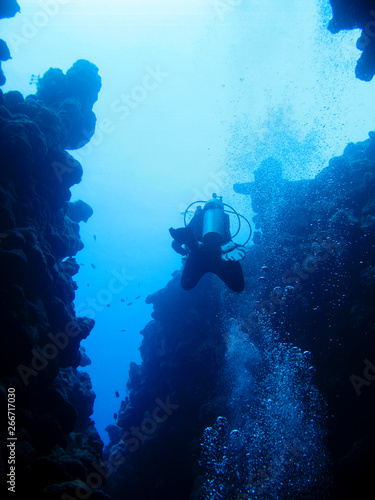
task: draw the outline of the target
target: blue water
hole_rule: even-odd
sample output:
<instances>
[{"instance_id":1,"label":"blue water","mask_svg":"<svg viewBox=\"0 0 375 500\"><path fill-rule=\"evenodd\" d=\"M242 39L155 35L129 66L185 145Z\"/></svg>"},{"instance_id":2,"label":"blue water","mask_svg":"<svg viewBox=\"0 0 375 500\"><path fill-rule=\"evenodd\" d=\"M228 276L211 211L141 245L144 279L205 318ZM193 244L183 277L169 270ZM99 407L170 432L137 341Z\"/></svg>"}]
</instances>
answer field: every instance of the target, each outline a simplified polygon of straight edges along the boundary
<instances>
[{"instance_id":1,"label":"blue water","mask_svg":"<svg viewBox=\"0 0 375 500\"><path fill-rule=\"evenodd\" d=\"M374 83L365 83L354 79L354 68L359 55L354 44L360 33L354 31L333 36L326 29L331 13L328 0L283 1L273 0L232 1L196 0L58 1L29 0L21 3L22 13L2 23L4 37L14 58L3 65L8 80L3 91L18 89L25 95L36 91L29 83L32 74L41 75L51 66L67 70L78 59L88 59L99 67L103 86L94 109L98 120L96 134L87 146L72 153L84 166L83 183L72 188L72 200L81 198L94 208L94 216L80 228L85 249L76 257L81 266L77 279L76 312L95 318L96 325L90 336L83 344L92 364L84 368L91 376L96 398L93 418L103 440L107 442L106 426L114 421L113 415L120 406L115 391L124 399L130 361L139 362L140 329L149 321L152 309L143 302L147 295L165 286L173 271L180 268L180 259L171 249L168 228L182 224L181 212L193 199L207 199L215 190L245 215L251 216L250 200L233 192L232 183L249 181L262 160L271 155L283 161L285 177L292 179L311 178L324 167L332 156L340 154L347 143L366 139L369 130L374 128ZM291 413L298 431L304 425L299 413L306 385L293 392L289 386L298 387L296 364L301 354L284 349L263 388L263 402ZM296 430L281 422L274 422L268 432L282 435L274 461L288 460L311 439L310 457L324 457L321 442L323 431L318 424L308 423L296 444L291 436ZM264 470L270 477L270 493L277 493L275 467L271 462L251 463L256 451L250 447L248 466L256 477ZM234 420L226 424L230 433L237 430L249 444L249 435L260 432L257 421L248 417L239 422ZM254 362L267 354L273 356L277 333L269 332L267 346L248 346L245 351ZM241 398L241 372L231 372L236 379L233 385L228 374L227 397ZM320 397L316 394L306 412L310 418ZM233 326L229 355L240 332ZM269 437L260 436L260 451L267 445ZM266 421L271 415L263 408ZM316 463L315 474L319 474L320 466Z\"/></svg>"}]
</instances>

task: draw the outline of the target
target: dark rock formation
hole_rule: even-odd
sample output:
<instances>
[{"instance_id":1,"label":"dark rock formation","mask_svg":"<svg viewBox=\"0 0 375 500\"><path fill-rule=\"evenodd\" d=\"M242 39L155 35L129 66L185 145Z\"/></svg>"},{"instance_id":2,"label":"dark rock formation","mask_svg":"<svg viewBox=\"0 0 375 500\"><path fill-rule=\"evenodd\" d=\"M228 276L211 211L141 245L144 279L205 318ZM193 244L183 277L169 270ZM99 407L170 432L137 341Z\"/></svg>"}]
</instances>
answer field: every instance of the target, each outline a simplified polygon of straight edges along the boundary
<instances>
[{"instance_id":1,"label":"dark rock formation","mask_svg":"<svg viewBox=\"0 0 375 500\"><path fill-rule=\"evenodd\" d=\"M0 0L0 19L13 17L21 10L16 0ZM0 86L5 84L6 79L1 67L1 62L9 60L11 57L9 50L5 41L0 39Z\"/></svg>"},{"instance_id":2,"label":"dark rock formation","mask_svg":"<svg viewBox=\"0 0 375 500\"><path fill-rule=\"evenodd\" d=\"M331 159L328 167L321 171L313 180L290 182L284 180L272 160L263 163L256 173L255 182L234 186L237 192L250 194L256 215L256 223L262 231L254 250L261 264L270 268L267 272L258 271L256 277L263 275L262 291L252 279L255 297L252 307L240 310L244 329L254 336L263 318L269 318L276 329L289 341L312 353L318 385L328 404L330 419L328 441L335 471L332 498L352 498L369 489L374 461L375 425L374 385L370 382L375 366L374 322L375 318L373 269L375 262L375 254L373 244L375 233L375 140L374 133L370 133L370 139L358 144L348 144L342 156Z\"/></svg>"},{"instance_id":3,"label":"dark rock formation","mask_svg":"<svg viewBox=\"0 0 375 500\"><path fill-rule=\"evenodd\" d=\"M47 499L60 499L65 492L75 497L81 488L88 488L88 476L93 470L93 465L101 462L102 443L90 419L95 398L88 375L77 371L81 361L80 341L88 336L94 325L93 320L75 315L73 302L77 285L72 278L80 269L74 257L83 246L79 232L79 222L88 220L92 213L91 207L82 201L70 202L70 187L82 179L82 167L64 148L78 148L89 140L95 127L95 116L91 109L100 88L100 79L97 68L86 60L76 62L65 76L60 70L49 70L39 82L37 94L25 97L15 91L0 95L0 311L2 322L0 344L0 402L2 416L6 415L9 390L15 394L16 464L15 498L25 498L30 495ZM10 485L4 479L9 472L8 424L4 416L1 427L1 469L3 496ZM98 487L92 498L107 498ZM86 355L82 364L90 363Z\"/></svg>"},{"instance_id":4,"label":"dark rock formation","mask_svg":"<svg viewBox=\"0 0 375 500\"><path fill-rule=\"evenodd\" d=\"M39 115L46 116L45 105L55 112L49 116L50 122L46 124L46 132L52 141L53 124L57 121L58 129L64 133L59 139L60 146L65 149L75 149L83 147L91 138L95 131L96 118L92 108L97 99L98 93L101 87L101 80L98 74L98 68L85 60L77 60L65 75L60 69L50 68L37 83L37 96L44 103L40 106L40 101L25 103L32 108L30 112L34 114L37 124Z\"/></svg>"},{"instance_id":5,"label":"dark rock formation","mask_svg":"<svg viewBox=\"0 0 375 500\"><path fill-rule=\"evenodd\" d=\"M117 425L108 428L111 439L107 460L109 464L119 463L109 480L112 500L123 498L123 490L133 500L189 498L194 482L194 455L199 452L198 438L221 406L221 399L216 387L217 379L225 352L222 334L223 328L218 314L220 306L219 293L221 287L213 286L208 275L189 295L181 289L179 272L165 289L148 298L148 302L154 304L154 320L142 331L143 339L141 350L143 362L140 366L132 363L129 376L129 400L121 404ZM201 312L203 304L205 313Z\"/></svg>"},{"instance_id":6,"label":"dark rock formation","mask_svg":"<svg viewBox=\"0 0 375 500\"><path fill-rule=\"evenodd\" d=\"M218 416L225 416L234 411L222 385L223 367L227 349L225 319L232 318L253 343L261 345L261 326L266 321L280 334L280 342L291 343L311 353L316 382L328 405L328 447L333 469L333 482L330 492L312 491L312 498L353 498L371 488L375 438L375 388L374 293L375 255L373 245L375 233L375 135L361 143L348 145L343 155L332 159L327 167L312 180L288 181L282 178L282 166L272 159L265 161L255 173L255 182L234 186L237 192L250 194L256 216L257 236L244 263L247 285L244 295L230 293L215 277L207 276L192 292L182 292L178 273L166 288L148 299L154 306L154 320L143 330L142 364L131 366L129 382L130 399L121 403L117 425L108 427L111 443L107 451L111 497L121 499L125 489L131 499L172 499L207 498L199 493L199 470L200 444L205 426L213 426ZM166 412L169 402L174 405Z\"/></svg>"},{"instance_id":7,"label":"dark rock formation","mask_svg":"<svg viewBox=\"0 0 375 500\"><path fill-rule=\"evenodd\" d=\"M370 81L375 73L375 4L374 0L330 0L333 12L333 16L327 28L334 34L342 30L355 29L362 29L361 35L357 42L357 47L362 53L356 65L356 77L365 81Z\"/></svg>"},{"instance_id":8,"label":"dark rock formation","mask_svg":"<svg viewBox=\"0 0 375 500\"><path fill-rule=\"evenodd\" d=\"M93 212L92 208L86 203L81 200L77 200L76 202L69 202L68 207L68 211L67 216L73 221L78 223L82 221L87 222L90 217L92 216Z\"/></svg>"},{"instance_id":9,"label":"dark rock formation","mask_svg":"<svg viewBox=\"0 0 375 500\"><path fill-rule=\"evenodd\" d=\"M20 8L16 0L1 0L0 5L0 18L10 18L15 16L20 10Z\"/></svg>"},{"instance_id":10,"label":"dark rock formation","mask_svg":"<svg viewBox=\"0 0 375 500\"><path fill-rule=\"evenodd\" d=\"M1 65L1 61L6 61L10 59L11 58L9 50L6 44L3 40L0 39L0 63ZM5 76L0 65L0 85L5 85L3 84L7 81L6 80Z\"/></svg>"}]
</instances>

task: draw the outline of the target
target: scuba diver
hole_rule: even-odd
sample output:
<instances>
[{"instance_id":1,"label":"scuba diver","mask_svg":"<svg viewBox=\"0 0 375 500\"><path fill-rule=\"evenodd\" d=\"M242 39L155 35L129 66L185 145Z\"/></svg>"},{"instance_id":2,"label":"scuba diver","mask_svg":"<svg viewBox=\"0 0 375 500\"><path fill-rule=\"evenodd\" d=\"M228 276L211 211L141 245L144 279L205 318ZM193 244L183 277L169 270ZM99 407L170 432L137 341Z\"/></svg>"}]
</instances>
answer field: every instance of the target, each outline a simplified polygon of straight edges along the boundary
<instances>
[{"instance_id":1,"label":"scuba diver","mask_svg":"<svg viewBox=\"0 0 375 500\"><path fill-rule=\"evenodd\" d=\"M208 272L215 273L232 291L242 292L245 285L243 273L240 261L246 256L246 250L243 245L239 245L233 242L232 238L237 235L241 226L240 216L248 223L250 230L250 235L244 244L248 242L251 236L251 227L246 218L239 214L231 207L223 202L222 198L213 193L212 199L206 202L198 201L194 202L187 207L184 216L185 227L174 229L170 227L169 231L173 239L172 246L177 253L187 257L181 279L181 285L184 290L189 290L196 286L203 275ZM229 213L237 217L239 225L237 232L232 236L230 232ZM190 207L197 203L205 203L203 208L198 206L191 221L186 225L186 216Z\"/></svg>"}]
</instances>

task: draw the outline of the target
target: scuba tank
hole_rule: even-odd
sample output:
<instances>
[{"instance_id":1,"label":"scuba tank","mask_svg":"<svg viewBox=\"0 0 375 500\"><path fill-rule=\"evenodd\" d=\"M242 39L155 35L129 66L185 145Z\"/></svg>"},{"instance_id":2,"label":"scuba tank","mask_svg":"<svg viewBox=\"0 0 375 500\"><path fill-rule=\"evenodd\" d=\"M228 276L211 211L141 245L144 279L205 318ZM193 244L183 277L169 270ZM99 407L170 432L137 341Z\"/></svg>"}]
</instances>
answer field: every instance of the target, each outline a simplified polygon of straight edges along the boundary
<instances>
[{"instance_id":1,"label":"scuba tank","mask_svg":"<svg viewBox=\"0 0 375 500\"><path fill-rule=\"evenodd\" d=\"M252 236L252 228L250 223L247 218L237 212L234 208L227 204L222 202L222 198L213 193L212 199L208 201L198 200L191 203L183 213L184 217L184 226L188 227L187 216L191 207L196 204L204 205L202 211L203 213L202 234L197 238L208 246L220 248L224 254L230 256L232 250L236 251L240 247L244 248ZM245 221L249 228L249 234L245 242L239 244L231 240L240 233L241 225L241 218ZM232 234L229 233L229 215L236 216L238 223L238 229Z\"/></svg>"},{"instance_id":2,"label":"scuba tank","mask_svg":"<svg viewBox=\"0 0 375 500\"><path fill-rule=\"evenodd\" d=\"M222 201L222 197L218 198L214 192L211 200L207 201L203 209L203 221L202 242L211 246L219 246L224 242L225 226L225 218L224 205Z\"/></svg>"}]
</instances>

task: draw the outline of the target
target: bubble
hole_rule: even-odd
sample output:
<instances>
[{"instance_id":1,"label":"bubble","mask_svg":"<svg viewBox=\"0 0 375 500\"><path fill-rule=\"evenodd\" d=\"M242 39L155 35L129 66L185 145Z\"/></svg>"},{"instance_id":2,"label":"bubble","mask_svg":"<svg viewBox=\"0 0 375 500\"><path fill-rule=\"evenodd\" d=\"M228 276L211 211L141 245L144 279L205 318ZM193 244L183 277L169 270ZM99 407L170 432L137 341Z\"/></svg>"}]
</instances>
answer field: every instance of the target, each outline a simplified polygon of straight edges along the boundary
<instances>
[{"instance_id":1,"label":"bubble","mask_svg":"<svg viewBox=\"0 0 375 500\"><path fill-rule=\"evenodd\" d=\"M222 426L226 425L227 421L228 420L224 417L221 416L217 418L217 421L216 421L219 426Z\"/></svg>"},{"instance_id":2,"label":"bubble","mask_svg":"<svg viewBox=\"0 0 375 500\"><path fill-rule=\"evenodd\" d=\"M246 350L241 342L231 343L231 354L226 360L224 369L226 384L223 389L223 395L231 404L232 412L227 415L218 417L213 426L206 429L203 434L203 445L200 465L202 470L204 498L223 500L230 498L300 498L303 491L307 496L321 491L324 499L324 489L329 477L328 459L324 446L324 412L321 398L317 389L312 385L309 358L312 353L286 343L279 342L277 333L268 326L261 325L259 343L251 348L257 352L259 369L262 376L254 382L250 371L244 369Z\"/></svg>"}]
</instances>

